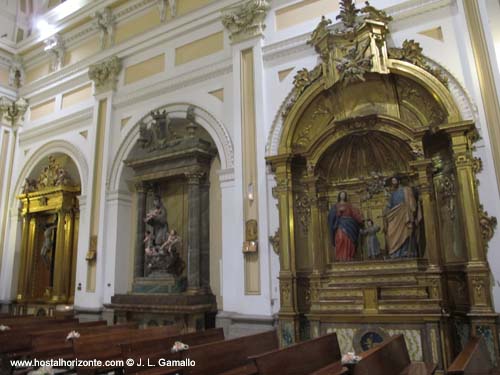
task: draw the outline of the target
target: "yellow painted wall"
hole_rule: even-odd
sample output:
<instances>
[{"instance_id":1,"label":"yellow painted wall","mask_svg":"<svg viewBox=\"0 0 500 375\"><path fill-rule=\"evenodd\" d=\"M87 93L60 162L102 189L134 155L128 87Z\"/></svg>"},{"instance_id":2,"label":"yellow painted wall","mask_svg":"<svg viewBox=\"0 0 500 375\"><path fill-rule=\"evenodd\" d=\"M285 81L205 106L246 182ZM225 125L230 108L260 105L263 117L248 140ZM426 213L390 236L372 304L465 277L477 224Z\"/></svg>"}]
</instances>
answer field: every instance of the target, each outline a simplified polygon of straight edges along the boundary
<instances>
[{"instance_id":1,"label":"yellow painted wall","mask_svg":"<svg viewBox=\"0 0 500 375\"><path fill-rule=\"evenodd\" d=\"M213 2L214 0L178 0L177 5L177 16L185 14L198 9Z\"/></svg>"},{"instance_id":2,"label":"yellow painted wall","mask_svg":"<svg viewBox=\"0 0 500 375\"><path fill-rule=\"evenodd\" d=\"M55 99L53 99L46 102L40 104L31 108L31 113L30 120L32 121L46 116L54 112L55 110Z\"/></svg>"},{"instance_id":3,"label":"yellow painted wall","mask_svg":"<svg viewBox=\"0 0 500 375\"><path fill-rule=\"evenodd\" d=\"M49 64L50 63L46 62L44 63L36 66L30 69L26 70L26 80L25 78L26 83L30 83L34 81L43 77L44 76L49 74Z\"/></svg>"},{"instance_id":4,"label":"yellow painted wall","mask_svg":"<svg viewBox=\"0 0 500 375\"><path fill-rule=\"evenodd\" d=\"M146 78L151 76L165 71L165 54L159 55L139 63L128 67L125 70L125 84L130 84Z\"/></svg>"},{"instance_id":5,"label":"yellow painted wall","mask_svg":"<svg viewBox=\"0 0 500 375\"><path fill-rule=\"evenodd\" d=\"M76 47L68 50L65 59L65 65L76 63L98 52L99 51L98 44L98 37L94 36Z\"/></svg>"},{"instance_id":6,"label":"yellow painted wall","mask_svg":"<svg viewBox=\"0 0 500 375\"><path fill-rule=\"evenodd\" d=\"M219 32L177 48L176 47L175 54L175 65L180 65L209 55L223 50L224 47L223 32Z\"/></svg>"},{"instance_id":7,"label":"yellow painted wall","mask_svg":"<svg viewBox=\"0 0 500 375\"><path fill-rule=\"evenodd\" d=\"M9 70L5 68L0 68L0 84L7 86L8 86L9 76Z\"/></svg>"},{"instance_id":8,"label":"yellow painted wall","mask_svg":"<svg viewBox=\"0 0 500 375\"><path fill-rule=\"evenodd\" d=\"M304 0L300 2L280 9L276 11L276 29L279 30L287 28L327 14L338 10L339 6L338 1L326 0Z\"/></svg>"},{"instance_id":9,"label":"yellow painted wall","mask_svg":"<svg viewBox=\"0 0 500 375\"><path fill-rule=\"evenodd\" d=\"M64 94L62 97L62 106L61 104L62 109L65 109L83 101L90 99L92 96L92 88L91 83L85 86Z\"/></svg>"},{"instance_id":10,"label":"yellow painted wall","mask_svg":"<svg viewBox=\"0 0 500 375\"><path fill-rule=\"evenodd\" d=\"M140 16L120 23L116 26L115 39L116 44L120 43L137 35L141 34L158 26L160 23L159 11L157 6L155 6Z\"/></svg>"}]
</instances>

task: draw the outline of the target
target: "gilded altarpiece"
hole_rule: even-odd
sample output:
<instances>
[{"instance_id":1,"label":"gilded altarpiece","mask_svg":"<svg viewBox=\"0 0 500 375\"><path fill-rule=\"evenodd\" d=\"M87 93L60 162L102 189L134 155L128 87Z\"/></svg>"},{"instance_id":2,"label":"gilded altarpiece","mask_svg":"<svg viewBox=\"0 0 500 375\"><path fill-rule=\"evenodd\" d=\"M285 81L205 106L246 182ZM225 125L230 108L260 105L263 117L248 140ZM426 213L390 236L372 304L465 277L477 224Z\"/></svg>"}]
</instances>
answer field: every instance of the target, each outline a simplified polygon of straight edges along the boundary
<instances>
[{"instance_id":1,"label":"gilded altarpiece","mask_svg":"<svg viewBox=\"0 0 500 375\"><path fill-rule=\"evenodd\" d=\"M18 314L24 313L50 315L61 305L67 306L73 304L75 285L76 258L78 237L79 215L78 196L80 192L80 187L74 184L67 170L59 164L55 157L50 156L38 179L27 178L23 187L23 192L18 197L22 205L21 212L22 221L21 260L18 284L17 301L14 307Z\"/></svg>"},{"instance_id":2,"label":"gilded altarpiece","mask_svg":"<svg viewBox=\"0 0 500 375\"><path fill-rule=\"evenodd\" d=\"M336 330L343 351L365 350L390 335L404 333L412 359L437 363L442 372L472 334L481 334L486 337L493 359L498 357L497 317L492 306L489 267L486 258L487 244L497 220L488 216L479 204L476 176L481 167L480 160L473 157L474 143L479 139L473 120L462 118L448 88L446 79L442 73L428 64L418 43L407 39L401 48L389 48L386 41L390 16L369 6L357 10L350 1L341 1L340 24L333 26L331 21L323 18L308 42L320 56L320 62L313 70L301 69L295 77L294 87L283 112L283 126L277 155L267 157L278 181L273 191L279 207L280 229L274 239L279 242L281 309L279 315L280 336L283 345ZM405 252L390 252L390 219L387 207L399 186L414 199L411 223L411 244ZM329 216L338 202L356 211L360 234L354 243L355 251L348 259L339 260L338 248L333 245ZM372 242L365 241L364 233L372 233Z\"/></svg>"}]
</instances>

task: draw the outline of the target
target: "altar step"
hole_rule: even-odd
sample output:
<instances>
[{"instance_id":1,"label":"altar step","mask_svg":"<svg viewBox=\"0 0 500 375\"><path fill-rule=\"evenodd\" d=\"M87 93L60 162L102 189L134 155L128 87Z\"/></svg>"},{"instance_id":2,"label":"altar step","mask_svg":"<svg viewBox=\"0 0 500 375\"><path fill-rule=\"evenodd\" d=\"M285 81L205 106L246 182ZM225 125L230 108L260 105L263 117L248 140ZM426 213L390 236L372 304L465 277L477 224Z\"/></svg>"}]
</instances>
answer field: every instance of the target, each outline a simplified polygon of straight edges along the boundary
<instances>
[{"instance_id":1,"label":"altar step","mask_svg":"<svg viewBox=\"0 0 500 375\"><path fill-rule=\"evenodd\" d=\"M441 301L433 298L432 290L433 286L426 275L427 261L420 259L405 259L403 260L377 260L361 262L354 261L330 264L328 270L321 280L321 285L318 290L318 297L317 302L313 304L312 310L320 313L345 314L375 314L380 313L389 314L424 313L441 314Z\"/></svg>"},{"instance_id":2,"label":"altar step","mask_svg":"<svg viewBox=\"0 0 500 375\"><path fill-rule=\"evenodd\" d=\"M407 313L429 313L438 314L442 312L439 304L440 300L428 299L421 299L412 301L405 299L400 300L378 300L376 304L371 308L372 312L396 314ZM318 304L315 312L323 312L340 313L344 314L349 313L356 313L360 314L366 312L367 308L363 299L346 299L342 300L320 300Z\"/></svg>"},{"instance_id":3,"label":"altar step","mask_svg":"<svg viewBox=\"0 0 500 375\"><path fill-rule=\"evenodd\" d=\"M383 300L395 300L403 298L407 299L429 299L429 292L426 286L410 285L403 285L401 286L389 286L379 287L378 292L378 297ZM351 300L363 300L363 290L367 287L371 287L371 285L364 286L349 287L339 286L321 288L319 292L320 300L344 300L348 298Z\"/></svg>"}]
</instances>

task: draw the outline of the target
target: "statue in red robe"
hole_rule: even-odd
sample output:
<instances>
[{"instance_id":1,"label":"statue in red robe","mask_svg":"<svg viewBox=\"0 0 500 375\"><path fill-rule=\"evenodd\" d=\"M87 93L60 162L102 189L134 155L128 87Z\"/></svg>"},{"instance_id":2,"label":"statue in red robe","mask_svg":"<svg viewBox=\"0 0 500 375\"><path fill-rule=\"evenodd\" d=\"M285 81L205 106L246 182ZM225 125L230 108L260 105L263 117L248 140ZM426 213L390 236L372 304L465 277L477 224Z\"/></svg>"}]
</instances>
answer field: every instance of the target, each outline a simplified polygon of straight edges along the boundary
<instances>
[{"instance_id":1,"label":"statue in red robe","mask_svg":"<svg viewBox=\"0 0 500 375\"><path fill-rule=\"evenodd\" d=\"M335 257L336 261L348 261L354 259L356 247L359 236L361 224L363 223L363 218L361 212L347 201L347 192L343 191L338 194L337 202L330 210L328 220L330 231L332 236L333 244L335 248Z\"/></svg>"}]
</instances>

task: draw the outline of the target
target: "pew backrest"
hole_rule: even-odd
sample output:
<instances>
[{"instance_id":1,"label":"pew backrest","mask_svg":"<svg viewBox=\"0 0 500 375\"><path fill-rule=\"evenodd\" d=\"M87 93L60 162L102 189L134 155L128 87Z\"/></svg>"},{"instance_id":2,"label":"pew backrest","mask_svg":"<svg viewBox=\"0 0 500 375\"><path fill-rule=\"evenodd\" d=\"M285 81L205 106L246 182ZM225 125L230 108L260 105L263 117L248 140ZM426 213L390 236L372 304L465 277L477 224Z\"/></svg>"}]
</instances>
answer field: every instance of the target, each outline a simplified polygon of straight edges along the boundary
<instances>
[{"instance_id":1,"label":"pew backrest","mask_svg":"<svg viewBox=\"0 0 500 375\"><path fill-rule=\"evenodd\" d=\"M411 364L405 340L403 335L396 335L367 351L360 354L362 360L356 364L353 371L353 375L381 375L398 374L400 373Z\"/></svg>"},{"instance_id":2,"label":"pew backrest","mask_svg":"<svg viewBox=\"0 0 500 375\"><path fill-rule=\"evenodd\" d=\"M328 365L341 360L341 356L336 333L332 333L327 335L316 338L289 346L285 348L268 352L252 358L255 363L260 375L272 375L276 374L299 375L306 375L322 368Z\"/></svg>"},{"instance_id":3,"label":"pew backrest","mask_svg":"<svg viewBox=\"0 0 500 375\"><path fill-rule=\"evenodd\" d=\"M278 341L275 330L225 341L219 341L214 343L196 346L189 349L183 352L183 359L189 359L195 361L196 366L184 368L182 374L185 375L207 375L205 374L215 375L247 365L251 362L248 357L272 350L275 350L278 346Z\"/></svg>"},{"instance_id":4,"label":"pew backrest","mask_svg":"<svg viewBox=\"0 0 500 375\"><path fill-rule=\"evenodd\" d=\"M490 356L483 337L472 337L452 363L448 369L447 374L452 375L479 375L488 374L493 368Z\"/></svg>"}]
</instances>

